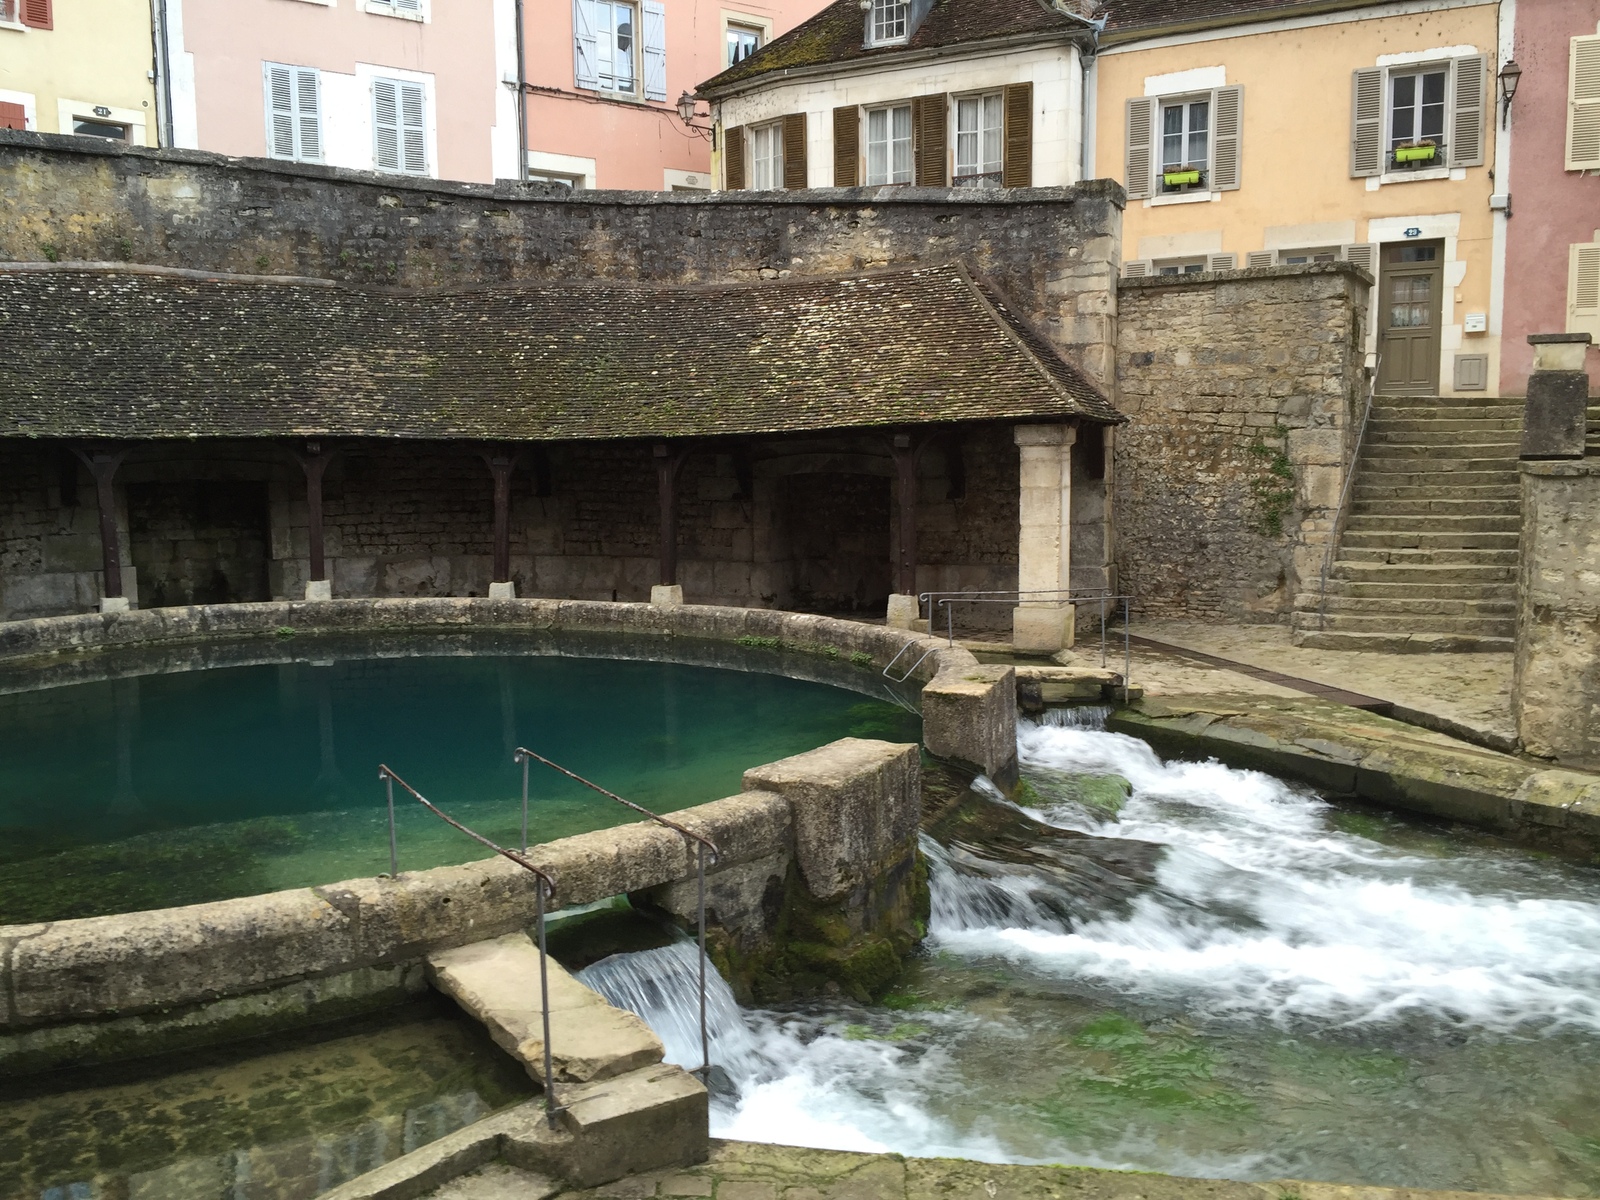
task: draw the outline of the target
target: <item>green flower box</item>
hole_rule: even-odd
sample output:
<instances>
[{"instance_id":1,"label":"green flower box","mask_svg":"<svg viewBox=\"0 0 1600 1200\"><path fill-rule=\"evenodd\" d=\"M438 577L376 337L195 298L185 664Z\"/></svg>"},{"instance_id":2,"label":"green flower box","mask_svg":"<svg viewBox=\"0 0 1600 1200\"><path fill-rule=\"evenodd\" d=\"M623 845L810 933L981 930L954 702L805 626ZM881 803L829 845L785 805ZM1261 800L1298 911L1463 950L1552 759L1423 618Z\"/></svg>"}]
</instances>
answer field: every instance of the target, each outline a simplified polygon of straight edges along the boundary
<instances>
[{"instance_id":1,"label":"green flower box","mask_svg":"<svg viewBox=\"0 0 1600 1200\"><path fill-rule=\"evenodd\" d=\"M1430 144L1395 147L1394 156L1396 163L1422 162L1435 160L1437 151L1437 146Z\"/></svg>"},{"instance_id":2,"label":"green flower box","mask_svg":"<svg viewBox=\"0 0 1600 1200\"><path fill-rule=\"evenodd\" d=\"M1201 173L1198 168L1180 170L1164 170L1163 179L1164 184L1169 187L1196 184L1200 182Z\"/></svg>"}]
</instances>

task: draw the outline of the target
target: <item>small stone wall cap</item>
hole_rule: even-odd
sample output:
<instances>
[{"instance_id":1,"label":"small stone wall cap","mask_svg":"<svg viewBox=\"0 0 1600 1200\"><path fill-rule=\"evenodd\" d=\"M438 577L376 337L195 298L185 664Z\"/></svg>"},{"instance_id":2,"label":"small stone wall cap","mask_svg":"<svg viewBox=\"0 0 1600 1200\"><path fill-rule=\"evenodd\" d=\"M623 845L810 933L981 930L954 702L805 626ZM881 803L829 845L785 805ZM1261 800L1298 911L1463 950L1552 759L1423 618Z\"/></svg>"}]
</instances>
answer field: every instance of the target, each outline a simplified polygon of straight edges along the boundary
<instances>
[{"instance_id":1,"label":"small stone wall cap","mask_svg":"<svg viewBox=\"0 0 1600 1200\"><path fill-rule=\"evenodd\" d=\"M1586 332L1560 333L1534 334L1527 335L1527 342L1533 345L1567 343L1582 343L1587 344L1592 342L1592 335Z\"/></svg>"}]
</instances>

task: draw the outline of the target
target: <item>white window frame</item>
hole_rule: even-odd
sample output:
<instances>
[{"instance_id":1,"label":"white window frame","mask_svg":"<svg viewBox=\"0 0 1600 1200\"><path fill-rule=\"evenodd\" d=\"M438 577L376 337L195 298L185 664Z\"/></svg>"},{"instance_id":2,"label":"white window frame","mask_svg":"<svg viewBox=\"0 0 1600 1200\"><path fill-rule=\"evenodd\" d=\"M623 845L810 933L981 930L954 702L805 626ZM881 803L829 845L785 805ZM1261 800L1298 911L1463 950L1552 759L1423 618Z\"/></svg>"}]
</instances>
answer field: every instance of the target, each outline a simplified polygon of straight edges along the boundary
<instances>
[{"instance_id":1,"label":"white window frame","mask_svg":"<svg viewBox=\"0 0 1600 1200\"><path fill-rule=\"evenodd\" d=\"M148 145L146 124L147 114L145 110L99 105L93 102L73 99L57 99L58 119L57 129L66 134L72 134L75 121L97 121L124 126L128 129L127 145ZM106 109L105 116L94 112L97 107Z\"/></svg>"},{"instance_id":2,"label":"white window frame","mask_svg":"<svg viewBox=\"0 0 1600 1200\"><path fill-rule=\"evenodd\" d=\"M960 188L1002 187L1004 144L1004 95L1001 90L951 96L951 121L950 144L952 148L952 186ZM962 131L963 106L975 106L977 120L975 129ZM992 128L987 122L991 101L996 120ZM967 160L962 159L964 148L971 152ZM986 156L989 149L995 151L993 159ZM994 136L992 148L988 143L990 133Z\"/></svg>"},{"instance_id":3,"label":"white window frame","mask_svg":"<svg viewBox=\"0 0 1600 1200\"><path fill-rule=\"evenodd\" d=\"M643 83L642 37L642 4L637 0L577 0L587 7L595 36L594 89L609 94L621 96L638 96ZM617 45L616 15L618 8L631 11L631 42L627 51L630 73L626 86L620 86L616 65L622 52ZM595 19L602 11L610 23L603 37ZM605 65L609 63L611 68L608 74Z\"/></svg>"},{"instance_id":4,"label":"white window frame","mask_svg":"<svg viewBox=\"0 0 1600 1200\"><path fill-rule=\"evenodd\" d=\"M373 169L378 172L417 177L433 177L436 173L433 139L434 122L432 89L429 83L400 73L379 69L374 71L368 83L369 109L371 116L371 145ZM395 86L396 122L396 167L382 165L379 152L379 120L380 88L384 85ZM406 93L414 88L419 97L420 111L416 125L406 121ZM418 150L421 160L415 167L411 152L414 147ZM417 134L415 142L408 140L407 133L414 128Z\"/></svg>"},{"instance_id":5,"label":"white window frame","mask_svg":"<svg viewBox=\"0 0 1600 1200\"><path fill-rule=\"evenodd\" d=\"M747 143L746 186L751 190L782 190L784 185L783 122L780 120L752 126L746 132Z\"/></svg>"},{"instance_id":6,"label":"white window frame","mask_svg":"<svg viewBox=\"0 0 1600 1200\"><path fill-rule=\"evenodd\" d=\"M592 158L529 149L526 153L527 169L530 177L539 176L549 176L578 180L574 190L592 189L596 187L597 161Z\"/></svg>"},{"instance_id":7,"label":"white window frame","mask_svg":"<svg viewBox=\"0 0 1600 1200\"><path fill-rule=\"evenodd\" d=\"M1203 273L1208 270L1208 258L1204 255L1151 260L1150 276L1174 276Z\"/></svg>"},{"instance_id":8,"label":"white window frame","mask_svg":"<svg viewBox=\"0 0 1600 1200\"><path fill-rule=\"evenodd\" d=\"M4 89L0 89L0 102L4 102L19 105L23 108L25 129L29 131L36 131L38 127L36 95L29 93Z\"/></svg>"},{"instance_id":9,"label":"white window frame","mask_svg":"<svg viewBox=\"0 0 1600 1200\"><path fill-rule=\"evenodd\" d=\"M367 13L389 17L426 23L431 20L430 0L365 0L364 9Z\"/></svg>"},{"instance_id":10,"label":"white window frame","mask_svg":"<svg viewBox=\"0 0 1600 1200\"><path fill-rule=\"evenodd\" d=\"M905 44L910 37L910 0L872 0L866 15L867 29L866 45L879 46Z\"/></svg>"},{"instance_id":11,"label":"white window frame","mask_svg":"<svg viewBox=\"0 0 1600 1200\"><path fill-rule=\"evenodd\" d=\"M20 0L0 0L0 28L26 32L27 27L20 22Z\"/></svg>"},{"instance_id":12,"label":"white window frame","mask_svg":"<svg viewBox=\"0 0 1600 1200\"><path fill-rule=\"evenodd\" d=\"M766 34L763 28L741 21L725 19L723 28L724 32L724 68L732 66L753 54L766 44ZM733 39L736 34L742 37L754 38L754 44L748 52L736 58L732 57L734 46Z\"/></svg>"},{"instance_id":13,"label":"white window frame","mask_svg":"<svg viewBox=\"0 0 1600 1200\"><path fill-rule=\"evenodd\" d=\"M1340 261L1340 247L1336 245L1320 245L1315 247L1280 248L1276 250L1276 263L1280 265L1306 265Z\"/></svg>"},{"instance_id":14,"label":"white window frame","mask_svg":"<svg viewBox=\"0 0 1600 1200\"><path fill-rule=\"evenodd\" d=\"M1449 143L1452 136L1452 103L1455 63L1453 58L1422 63L1391 66L1386 69L1384 85L1384 113L1381 142L1384 174L1396 172L1403 174L1417 169L1430 170L1448 167ZM1410 137L1405 139L1407 143L1422 140L1420 129L1423 104L1421 94L1424 77L1429 75L1442 75L1443 98L1440 103L1440 131L1435 141L1435 157L1426 167L1410 168L1394 162L1394 151L1403 143L1394 134L1396 84L1402 78L1416 79Z\"/></svg>"},{"instance_id":15,"label":"white window frame","mask_svg":"<svg viewBox=\"0 0 1600 1200\"><path fill-rule=\"evenodd\" d=\"M863 133L861 140L864 158L864 169L861 177L865 186L880 186L912 183L916 174L913 149L912 106L907 103L874 106L865 108L862 115ZM873 147L882 145L884 153L883 169L875 172L873 164ZM896 113L904 113L905 119L904 137L896 137L894 128ZM885 137L875 139L873 133L874 119L877 115L883 117ZM895 163L895 151L899 146L904 146L904 167L898 169Z\"/></svg>"},{"instance_id":16,"label":"white window frame","mask_svg":"<svg viewBox=\"0 0 1600 1200\"><path fill-rule=\"evenodd\" d=\"M326 140L322 117L321 86L321 72L314 68L270 61L263 61L263 73L266 156L273 159L319 163L325 161ZM290 72L289 86L291 105L289 111L291 151L288 155L277 153L277 140L274 122L278 112L273 103L272 73L275 69ZM309 114L304 110L302 82L307 76L312 80L313 106ZM305 151L305 121L309 118L315 124L315 144L313 154Z\"/></svg>"},{"instance_id":17,"label":"white window frame","mask_svg":"<svg viewBox=\"0 0 1600 1200\"><path fill-rule=\"evenodd\" d=\"M1216 96L1214 90L1202 93L1177 94L1155 98L1153 159L1156 179L1153 195L1157 197L1194 193L1210 193L1212 189L1212 174L1215 137ZM1169 166L1166 160L1166 115L1169 109L1180 109L1182 113L1182 126L1180 134L1182 153L1176 166L1187 168L1198 166L1202 176L1197 183L1168 187L1164 181L1164 175ZM1205 151L1203 162L1191 162L1192 140L1195 134L1192 125L1194 105L1206 105Z\"/></svg>"}]
</instances>

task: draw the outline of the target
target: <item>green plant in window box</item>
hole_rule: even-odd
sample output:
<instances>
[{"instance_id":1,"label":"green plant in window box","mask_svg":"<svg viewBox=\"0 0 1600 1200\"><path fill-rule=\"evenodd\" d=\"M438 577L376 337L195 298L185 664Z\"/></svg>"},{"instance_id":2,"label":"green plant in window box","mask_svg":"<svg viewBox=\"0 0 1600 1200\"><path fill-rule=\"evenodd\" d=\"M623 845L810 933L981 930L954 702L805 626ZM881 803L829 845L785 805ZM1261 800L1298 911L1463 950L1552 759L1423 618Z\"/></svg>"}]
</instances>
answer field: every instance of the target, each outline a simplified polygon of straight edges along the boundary
<instances>
[{"instance_id":1,"label":"green plant in window box","mask_svg":"<svg viewBox=\"0 0 1600 1200\"><path fill-rule=\"evenodd\" d=\"M1434 161L1438 148L1436 144L1430 141L1420 141L1396 146L1394 152L1394 159L1397 164L1405 163Z\"/></svg>"},{"instance_id":2,"label":"green plant in window box","mask_svg":"<svg viewBox=\"0 0 1600 1200\"><path fill-rule=\"evenodd\" d=\"M1198 184L1201 179L1201 172L1199 168L1177 168L1163 170L1163 184L1168 187L1174 187Z\"/></svg>"}]
</instances>

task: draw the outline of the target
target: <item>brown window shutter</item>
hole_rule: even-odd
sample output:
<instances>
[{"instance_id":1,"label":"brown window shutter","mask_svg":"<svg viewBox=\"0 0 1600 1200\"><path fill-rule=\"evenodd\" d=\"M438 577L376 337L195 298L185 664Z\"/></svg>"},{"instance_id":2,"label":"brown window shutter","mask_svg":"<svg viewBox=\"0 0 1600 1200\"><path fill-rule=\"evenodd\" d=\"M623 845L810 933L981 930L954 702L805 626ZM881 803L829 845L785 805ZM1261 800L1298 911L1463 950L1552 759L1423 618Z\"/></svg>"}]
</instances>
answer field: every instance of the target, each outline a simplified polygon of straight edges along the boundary
<instances>
[{"instance_id":1,"label":"brown window shutter","mask_svg":"<svg viewBox=\"0 0 1600 1200\"><path fill-rule=\"evenodd\" d=\"M857 105L837 107L833 111L834 166L833 171L834 185L838 187L856 187L859 182L859 167L860 111Z\"/></svg>"},{"instance_id":2,"label":"brown window shutter","mask_svg":"<svg viewBox=\"0 0 1600 1200\"><path fill-rule=\"evenodd\" d=\"M1350 177L1368 177L1381 175L1384 163L1383 128L1385 73L1382 68L1361 68L1352 73L1352 123Z\"/></svg>"},{"instance_id":3,"label":"brown window shutter","mask_svg":"<svg viewBox=\"0 0 1600 1200\"><path fill-rule=\"evenodd\" d=\"M784 187L789 190L803 189L808 185L807 162L807 114L803 113L786 114L783 120L783 167Z\"/></svg>"},{"instance_id":4,"label":"brown window shutter","mask_svg":"<svg viewBox=\"0 0 1600 1200\"><path fill-rule=\"evenodd\" d=\"M53 28L52 0L21 0L21 20L23 24L31 27L48 30Z\"/></svg>"},{"instance_id":5,"label":"brown window shutter","mask_svg":"<svg viewBox=\"0 0 1600 1200\"><path fill-rule=\"evenodd\" d=\"M722 158L723 162L724 186L725 190L740 190L745 188L745 140L743 126L724 129Z\"/></svg>"},{"instance_id":6,"label":"brown window shutter","mask_svg":"<svg viewBox=\"0 0 1600 1200\"><path fill-rule=\"evenodd\" d=\"M913 98L914 180L918 186L937 187L948 187L947 162L948 96L943 93Z\"/></svg>"},{"instance_id":7,"label":"brown window shutter","mask_svg":"<svg viewBox=\"0 0 1600 1200\"><path fill-rule=\"evenodd\" d=\"M8 102L0 102L0 129L26 130L26 111L24 105Z\"/></svg>"},{"instance_id":8,"label":"brown window shutter","mask_svg":"<svg viewBox=\"0 0 1600 1200\"><path fill-rule=\"evenodd\" d=\"M1452 115L1448 146L1448 158L1450 167L1482 166L1485 161L1485 129L1487 69L1485 56L1474 55L1456 58L1450 78L1452 95Z\"/></svg>"},{"instance_id":9,"label":"brown window shutter","mask_svg":"<svg viewBox=\"0 0 1600 1200\"><path fill-rule=\"evenodd\" d=\"M1002 182L1003 187L1032 187L1031 107L1032 87L1030 82L1010 85L1004 89L1004 136Z\"/></svg>"}]
</instances>

